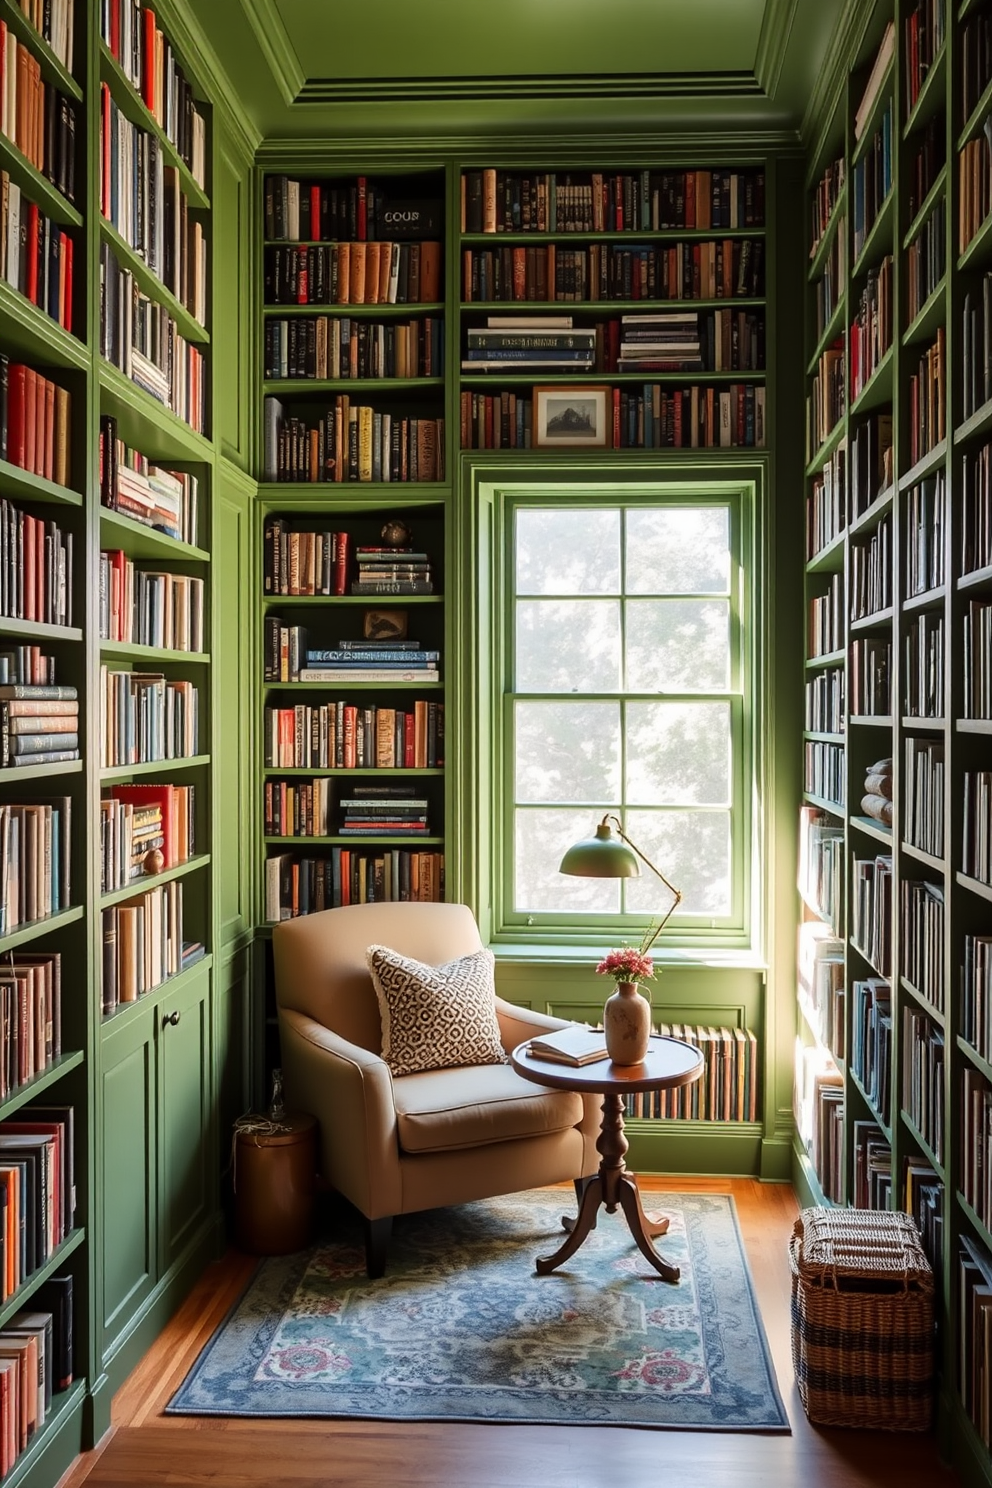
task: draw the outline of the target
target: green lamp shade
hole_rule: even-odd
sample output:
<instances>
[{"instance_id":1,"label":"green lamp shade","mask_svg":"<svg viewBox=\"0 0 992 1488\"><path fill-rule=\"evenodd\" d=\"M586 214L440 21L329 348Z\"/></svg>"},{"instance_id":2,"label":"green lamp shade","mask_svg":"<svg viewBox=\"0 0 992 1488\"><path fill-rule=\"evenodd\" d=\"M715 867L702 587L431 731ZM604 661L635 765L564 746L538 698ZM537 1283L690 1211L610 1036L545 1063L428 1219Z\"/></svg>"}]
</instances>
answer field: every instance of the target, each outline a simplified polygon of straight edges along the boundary
<instances>
[{"instance_id":1,"label":"green lamp shade","mask_svg":"<svg viewBox=\"0 0 992 1488\"><path fill-rule=\"evenodd\" d=\"M559 872L566 875L606 878L622 878L640 875L640 867L634 852L614 835L608 823L603 822L597 826L595 836L575 843L565 853L560 863Z\"/></svg>"}]
</instances>

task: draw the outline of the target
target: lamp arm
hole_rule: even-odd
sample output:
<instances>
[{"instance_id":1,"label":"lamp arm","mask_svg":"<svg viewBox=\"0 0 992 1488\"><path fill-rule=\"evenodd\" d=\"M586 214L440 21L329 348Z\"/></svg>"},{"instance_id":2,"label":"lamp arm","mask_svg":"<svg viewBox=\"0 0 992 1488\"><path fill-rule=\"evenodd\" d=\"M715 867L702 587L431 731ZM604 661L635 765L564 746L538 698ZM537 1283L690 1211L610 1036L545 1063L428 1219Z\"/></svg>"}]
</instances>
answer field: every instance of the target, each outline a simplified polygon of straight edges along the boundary
<instances>
[{"instance_id":1,"label":"lamp arm","mask_svg":"<svg viewBox=\"0 0 992 1488\"><path fill-rule=\"evenodd\" d=\"M618 817L612 813L607 813L604 817L601 825L612 824L621 839L635 854L659 879L674 897L669 908L648 938L640 946L641 953L645 955L657 939L665 925L677 908L682 899L682 894L627 835Z\"/></svg>"}]
</instances>

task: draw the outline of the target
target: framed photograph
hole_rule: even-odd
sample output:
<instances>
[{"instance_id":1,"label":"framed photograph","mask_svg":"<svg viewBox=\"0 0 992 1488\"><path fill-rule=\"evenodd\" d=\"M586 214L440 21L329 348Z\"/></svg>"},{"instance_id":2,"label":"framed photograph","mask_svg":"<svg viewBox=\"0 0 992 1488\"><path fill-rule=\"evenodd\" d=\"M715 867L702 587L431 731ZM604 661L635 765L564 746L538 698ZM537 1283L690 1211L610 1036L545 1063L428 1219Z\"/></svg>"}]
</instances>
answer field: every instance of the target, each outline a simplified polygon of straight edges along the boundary
<instances>
[{"instance_id":1,"label":"framed photograph","mask_svg":"<svg viewBox=\"0 0 992 1488\"><path fill-rule=\"evenodd\" d=\"M609 448L611 441L612 389L607 386L592 386L556 387L534 387L533 398L532 438L534 447L572 447Z\"/></svg>"}]
</instances>

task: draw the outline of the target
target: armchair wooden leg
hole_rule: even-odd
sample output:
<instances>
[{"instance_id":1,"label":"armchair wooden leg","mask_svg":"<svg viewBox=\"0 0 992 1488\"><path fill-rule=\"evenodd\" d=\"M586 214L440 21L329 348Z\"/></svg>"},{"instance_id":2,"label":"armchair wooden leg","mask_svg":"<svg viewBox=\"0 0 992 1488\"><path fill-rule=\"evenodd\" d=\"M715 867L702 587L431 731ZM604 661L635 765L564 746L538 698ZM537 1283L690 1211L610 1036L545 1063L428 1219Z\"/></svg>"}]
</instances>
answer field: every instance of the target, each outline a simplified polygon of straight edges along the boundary
<instances>
[{"instance_id":1,"label":"armchair wooden leg","mask_svg":"<svg viewBox=\"0 0 992 1488\"><path fill-rule=\"evenodd\" d=\"M384 1275L386 1264L386 1258L393 1222L392 1216L372 1220L365 1217L365 1241L367 1274L370 1279L378 1279Z\"/></svg>"}]
</instances>

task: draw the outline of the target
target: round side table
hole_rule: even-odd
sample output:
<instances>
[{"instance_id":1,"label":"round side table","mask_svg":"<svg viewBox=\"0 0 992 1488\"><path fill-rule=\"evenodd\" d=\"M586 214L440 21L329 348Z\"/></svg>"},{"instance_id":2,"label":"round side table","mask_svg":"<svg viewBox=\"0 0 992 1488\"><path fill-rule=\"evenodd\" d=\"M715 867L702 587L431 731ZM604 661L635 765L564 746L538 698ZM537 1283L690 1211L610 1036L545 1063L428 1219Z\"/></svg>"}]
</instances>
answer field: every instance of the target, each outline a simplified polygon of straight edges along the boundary
<instances>
[{"instance_id":1,"label":"round side table","mask_svg":"<svg viewBox=\"0 0 992 1488\"><path fill-rule=\"evenodd\" d=\"M568 1237L553 1255L536 1260L537 1274L549 1274L575 1253L594 1227L600 1206L612 1215L620 1207L641 1253L667 1282L679 1281L679 1268L663 1258L655 1249L651 1241L668 1230L668 1218L652 1223L644 1213L635 1177L627 1172L623 1158L629 1147L624 1132L624 1100L629 1093L676 1088L696 1081L703 1073L704 1059L701 1050L683 1041L653 1035L644 1062L630 1066L617 1066L608 1059L578 1067L532 1055L527 1042L515 1047L510 1057L512 1067L525 1079L547 1087L602 1094L601 1132L596 1144L601 1157L599 1172L584 1183L577 1218L564 1217L562 1221Z\"/></svg>"},{"instance_id":2,"label":"round side table","mask_svg":"<svg viewBox=\"0 0 992 1488\"><path fill-rule=\"evenodd\" d=\"M316 1119L309 1114L287 1114L271 1124L260 1117L260 1122L273 1130L252 1130L250 1125L236 1129L234 1167L236 1243L244 1250L261 1255L281 1255L305 1248L312 1241L316 1166Z\"/></svg>"}]
</instances>

